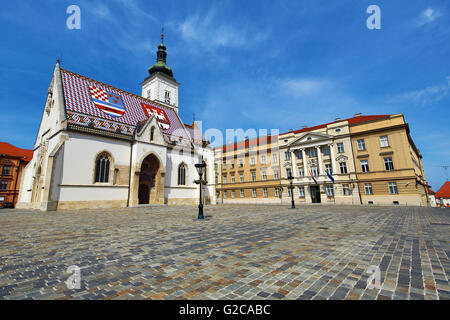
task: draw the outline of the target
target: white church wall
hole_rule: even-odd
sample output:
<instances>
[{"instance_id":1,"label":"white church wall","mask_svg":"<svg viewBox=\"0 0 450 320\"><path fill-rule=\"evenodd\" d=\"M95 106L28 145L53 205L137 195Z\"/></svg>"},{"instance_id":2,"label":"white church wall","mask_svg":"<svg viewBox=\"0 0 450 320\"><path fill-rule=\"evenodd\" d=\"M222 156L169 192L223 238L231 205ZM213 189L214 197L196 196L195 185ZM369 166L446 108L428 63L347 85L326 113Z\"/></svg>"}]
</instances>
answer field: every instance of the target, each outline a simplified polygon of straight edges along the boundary
<instances>
[{"instance_id":1,"label":"white church wall","mask_svg":"<svg viewBox=\"0 0 450 320\"><path fill-rule=\"evenodd\" d=\"M121 167L123 171L129 170L130 154L130 143L127 141L69 131L69 139L66 143L65 148L64 165L65 169L62 176L62 185L90 185L94 184L95 174L95 162L98 155L103 152L110 153L112 160L110 171L113 172L116 167ZM120 172L120 174L128 175L128 172ZM113 183L110 178L109 184Z\"/></svg>"}]
</instances>

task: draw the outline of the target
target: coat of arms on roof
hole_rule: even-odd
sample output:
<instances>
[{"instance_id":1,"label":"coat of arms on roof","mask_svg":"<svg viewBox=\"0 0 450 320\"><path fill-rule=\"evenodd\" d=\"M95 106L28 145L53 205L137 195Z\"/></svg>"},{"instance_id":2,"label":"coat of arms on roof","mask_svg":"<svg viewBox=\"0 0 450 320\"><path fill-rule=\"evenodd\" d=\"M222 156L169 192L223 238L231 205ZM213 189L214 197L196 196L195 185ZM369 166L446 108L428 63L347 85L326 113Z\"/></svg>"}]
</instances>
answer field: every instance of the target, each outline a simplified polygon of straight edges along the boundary
<instances>
[{"instance_id":1,"label":"coat of arms on roof","mask_svg":"<svg viewBox=\"0 0 450 320\"><path fill-rule=\"evenodd\" d=\"M162 129L168 130L170 127L170 122L164 110L160 108L143 103L141 103L144 111L147 117L150 117L151 115L155 115L156 119L158 122Z\"/></svg>"},{"instance_id":2,"label":"coat of arms on roof","mask_svg":"<svg viewBox=\"0 0 450 320\"><path fill-rule=\"evenodd\" d=\"M92 99L95 105L103 112L113 117L121 117L125 112L125 107L122 99L120 95L109 91L107 91L94 85L90 85L89 87Z\"/></svg>"}]
</instances>

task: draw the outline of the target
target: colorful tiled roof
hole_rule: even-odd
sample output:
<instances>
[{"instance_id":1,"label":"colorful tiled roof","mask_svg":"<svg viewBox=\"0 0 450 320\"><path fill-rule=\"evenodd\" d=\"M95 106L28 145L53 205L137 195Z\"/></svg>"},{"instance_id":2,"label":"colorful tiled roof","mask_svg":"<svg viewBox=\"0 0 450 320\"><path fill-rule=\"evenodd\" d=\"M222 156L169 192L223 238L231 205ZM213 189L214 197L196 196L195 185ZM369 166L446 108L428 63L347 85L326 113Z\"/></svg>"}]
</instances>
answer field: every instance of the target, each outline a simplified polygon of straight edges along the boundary
<instances>
[{"instance_id":1,"label":"colorful tiled roof","mask_svg":"<svg viewBox=\"0 0 450 320\"><path fill-rule=\"evenodd\" d=\"M448 181L436 192L435 197L436 199L441 198L450 198L450 181Z\"/></svg>"},{"instance_id":2,"label":"colorful tiled roof","mask_svg":"<svg viewBox=\"0 0 450 320\"><path fill-rule=\"evenodd\" d=\"M6 142L0 142L0 155L5 155L13 157L18 157L27 162L31 160L33 156L33 150L23 149L17 147Z\"/></svg>"},{"instance_id":3,"label":"colorful tiled roof","mask_svg":"<svg viewBox=\"0 0 450 320\"><path fill-rule=\"evenodd\" d=\"M132 136L138 123L147 120L151 114L155 115L162 131L166 141L186 145L190 143L190 138L186 132L181 121L175 111L171 108L87 77L72 72L65 69L61 69L62 78L68 122L72 124L124 135Z\"/></svg>"}]
</instances>

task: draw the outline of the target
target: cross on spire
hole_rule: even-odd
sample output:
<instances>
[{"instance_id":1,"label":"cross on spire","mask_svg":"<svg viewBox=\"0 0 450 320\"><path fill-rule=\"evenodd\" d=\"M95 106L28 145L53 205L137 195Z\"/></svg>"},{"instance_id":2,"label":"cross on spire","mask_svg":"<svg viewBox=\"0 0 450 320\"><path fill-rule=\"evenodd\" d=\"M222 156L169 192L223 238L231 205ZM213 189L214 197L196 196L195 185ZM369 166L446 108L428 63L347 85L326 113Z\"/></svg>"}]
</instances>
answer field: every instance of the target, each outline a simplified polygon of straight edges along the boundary
<instances>
[{"instance_id":1,"label":"cross on spire","mask_svg":"<svg viewBox=\"0 0 450 320\"><path fill-rule=\"evenodd\" d=\"M164 37L164 27L162 27L161 36L161 43L163 43Z\"/></svg>"}]
</instances>

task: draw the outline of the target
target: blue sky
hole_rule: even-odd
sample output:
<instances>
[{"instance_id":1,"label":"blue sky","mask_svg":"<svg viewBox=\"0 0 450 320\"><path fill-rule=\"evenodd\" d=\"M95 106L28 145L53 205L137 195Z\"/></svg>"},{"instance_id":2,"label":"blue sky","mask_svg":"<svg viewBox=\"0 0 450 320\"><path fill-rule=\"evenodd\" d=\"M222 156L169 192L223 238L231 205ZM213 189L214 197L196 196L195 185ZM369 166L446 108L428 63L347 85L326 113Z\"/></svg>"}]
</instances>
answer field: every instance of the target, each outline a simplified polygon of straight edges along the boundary
<instances>
[{"instance_id":1,"label":"blue sky","mask_svg":"<svg viewBox=\"0 0 450 320\"><path fill-rule=\"evenodd\" d=\"M63 67L131 92L140 93L139 83L148 75L147 70L155 61L155 51L160 39L161 25L165 27L168 62L180 84L180 116L189 124L195 111L196 119L203 119L203 128L278 129L282 131L333 121L336 117L347 118L358 112L365 114L403 113L411 129L411 135L422 154L426 177L435 190L445 182L445 170L437 166L450 165L450 36L450 2L445 0L401 1L364 0L306 1L170 1L119 0L99 1L75 0L19 1L3 2L0 13L2 48L0 52L0 105L4 114L0 119L0 139L24 148L32 148L38 127L54 65L57 57L62 57ZM367 7L376 3L381 9L381 30L370 30L366 27ZM81 9L81 30L66 29L67 7L76 3Z\"/></svg>"}]
</instances>

